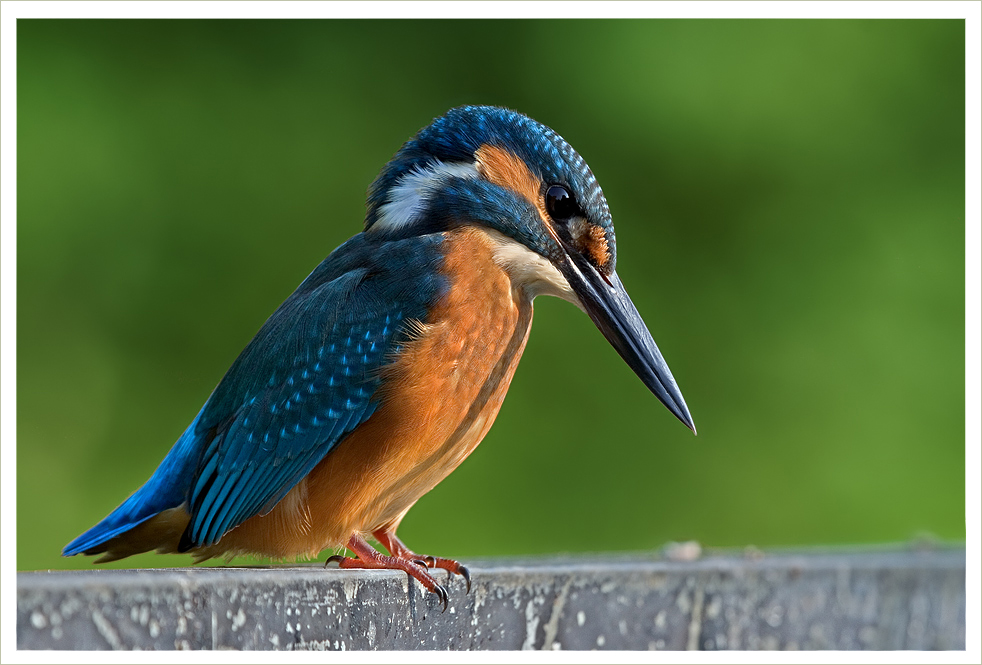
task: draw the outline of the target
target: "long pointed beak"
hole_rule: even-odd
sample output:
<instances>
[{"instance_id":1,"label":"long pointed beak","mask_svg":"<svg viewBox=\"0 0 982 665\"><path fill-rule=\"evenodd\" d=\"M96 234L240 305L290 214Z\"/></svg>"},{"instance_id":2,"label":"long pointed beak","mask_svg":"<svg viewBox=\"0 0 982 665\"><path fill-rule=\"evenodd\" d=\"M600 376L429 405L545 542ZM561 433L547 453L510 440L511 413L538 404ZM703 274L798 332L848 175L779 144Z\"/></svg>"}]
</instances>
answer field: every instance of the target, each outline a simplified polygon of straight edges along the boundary
<instances>
[{"instance_id":1,"label":"long pointed beak","mask_svg":"<svg viewBox=\"0 0 982 665\"><path fill-rule=\"evenodd\" d=\"M568 262L561 266L561 270L580 301L584 309L605 337L654 395L684 424L695 433L696 429L683 397L669 368L626 290L614 271L606 278L578 253L567 251Z\"/></svg>"}]
</instances>

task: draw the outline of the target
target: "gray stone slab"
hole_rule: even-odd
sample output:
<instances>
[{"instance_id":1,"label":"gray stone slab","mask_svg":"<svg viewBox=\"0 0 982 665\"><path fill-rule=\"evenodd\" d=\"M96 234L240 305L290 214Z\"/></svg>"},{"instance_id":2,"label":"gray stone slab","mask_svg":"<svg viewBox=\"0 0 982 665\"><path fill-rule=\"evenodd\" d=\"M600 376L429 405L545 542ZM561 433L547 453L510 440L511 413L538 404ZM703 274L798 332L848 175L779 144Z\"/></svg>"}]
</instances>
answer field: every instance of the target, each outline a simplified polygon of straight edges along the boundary
<instances>
[{"instance_id":1,"label":"gray stone slab","mask_svg":"<svg viewBox=\"0 0 982 665\"><path fill-rule=\"evenodd\" d=\"M346 571L314 565L272 567L22 572L18 574L18 649L285 649L318 650L413 649L459 650L472 649L665 649L965 649L965 553L963 549L807 552L759 555L719 554L687 562L623 556L472 562L473 588L469 595L460 579L450 582L450 608L444 613L436 598L402 573L387 571Z\"/></svg>"}]
</instances>

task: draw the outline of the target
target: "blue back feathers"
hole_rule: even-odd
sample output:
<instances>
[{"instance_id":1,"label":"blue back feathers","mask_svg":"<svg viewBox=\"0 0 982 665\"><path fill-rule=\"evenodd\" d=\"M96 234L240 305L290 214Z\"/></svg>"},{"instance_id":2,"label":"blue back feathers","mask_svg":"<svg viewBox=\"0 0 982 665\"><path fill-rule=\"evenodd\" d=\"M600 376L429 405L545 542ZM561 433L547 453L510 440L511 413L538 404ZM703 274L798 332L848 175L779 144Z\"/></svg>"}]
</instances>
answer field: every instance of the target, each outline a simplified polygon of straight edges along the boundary
<instances>
[{"instance_id":1,"label":"blue back feathers","mask_svg":"<svg viewBox=\"0 0 982 665\"><path fill-rule=\"evenodd\" d=\"M442 259L439 234L383 242L359 233L323 261L265 323L230 368L184 435L180 438L150 480L104 520L64 548L65 556L88 551L161 511L187 503L192 518L181 544L181 551L217 542L226 532L249 517L270 511L343 437L372 415L379 403L380 368L392 360L407 339L406 321L422 318L448 287L440 274Z\"/></svg>"}]
</instances>

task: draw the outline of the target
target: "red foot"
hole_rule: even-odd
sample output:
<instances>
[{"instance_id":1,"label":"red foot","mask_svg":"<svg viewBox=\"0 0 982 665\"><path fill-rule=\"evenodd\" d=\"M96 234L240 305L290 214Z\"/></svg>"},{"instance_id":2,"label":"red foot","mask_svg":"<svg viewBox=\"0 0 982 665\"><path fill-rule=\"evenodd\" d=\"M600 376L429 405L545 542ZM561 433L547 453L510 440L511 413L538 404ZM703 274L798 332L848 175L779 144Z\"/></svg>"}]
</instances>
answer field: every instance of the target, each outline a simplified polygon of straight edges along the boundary
<instances>
[{"instance_id":1,"label":"red foot","mask_svg":"<svg viewBox=\"0 0 982 665\"><path fill-rule=\"evenodd\" d=\"M340 568L349 569L394 569L403 571L420 582L427 590L436 594L443 606L443 612L448 608L448 595L446 589L442 586L427 572L425 562L420 561L414 556L410 558L402 558L398 556L385 556L374 549L364 538L356 534L348 540L347 547L356 554L358 558L353 558L336 555L329 557L325 565L334 561L338 562Z\"/></svg>"},{"instance_id":2,"label":"red foot","mask_svg":"<svg viewBox=\"0 0 982 665\"><path fill-rule=\"evenodd\" d=\"M394 558L417 562L429 568L436 568L448 570L448 581L451 574L461 575L466 581L468 594L471 587L470 572L465 566L454 560L426 555L419 555L409 549L396 535L394 531L383 528L372 533L375 537L390 553Z\"/></svg>"}]
</instances>

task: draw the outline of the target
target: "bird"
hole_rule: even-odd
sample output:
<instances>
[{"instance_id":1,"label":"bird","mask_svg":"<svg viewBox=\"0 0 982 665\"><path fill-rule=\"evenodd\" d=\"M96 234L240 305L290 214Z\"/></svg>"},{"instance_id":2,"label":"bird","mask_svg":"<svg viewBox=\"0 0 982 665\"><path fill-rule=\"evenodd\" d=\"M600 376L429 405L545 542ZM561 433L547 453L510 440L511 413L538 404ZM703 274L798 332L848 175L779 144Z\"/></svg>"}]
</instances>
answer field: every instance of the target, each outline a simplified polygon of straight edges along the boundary
<instances>
[{"instance_id":1,"label":"bird","mask_svg":"<svg viewBox=\"0 0 982 665\"><path fill-rule=\"evenodd\" d=\"M329 254L265 322L231 366L150 478L104 519L64 547L63 556L102 555L97 564L148 551L192 554L196 563L213 557L249 555L281 560L315 558L327 548L354 554L328 558L343 568L402 570L434 594L446 611L449 593L433 574L439 569L464 578L470 591L470 571L456 560L415 553L395 535L408 510L470 455L485 436L498 413L528 339L536 295L556 296L583 310L650 391L695 434L693 420L672 373L617 274L615 235L608 204L590 167L560 135L527 115L503 107L470 105L450 109L406 141L369 187L364 228Z\"/></svg>"}]
</instances>

